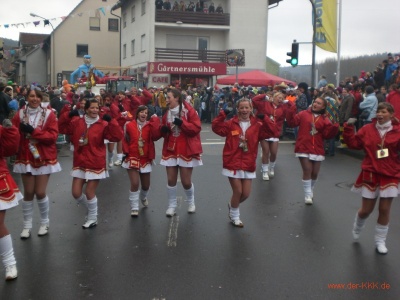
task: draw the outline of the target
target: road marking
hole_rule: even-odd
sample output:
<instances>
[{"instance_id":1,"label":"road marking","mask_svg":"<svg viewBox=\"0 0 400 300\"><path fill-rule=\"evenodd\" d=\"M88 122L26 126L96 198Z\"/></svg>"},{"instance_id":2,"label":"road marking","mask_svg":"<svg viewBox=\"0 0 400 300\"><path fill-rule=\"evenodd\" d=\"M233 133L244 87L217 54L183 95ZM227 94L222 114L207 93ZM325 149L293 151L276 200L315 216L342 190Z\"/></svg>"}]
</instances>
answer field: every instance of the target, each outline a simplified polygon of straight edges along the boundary
<instances>
[{"instance_id":1,"label":"road marking","mask_svg":"<svg viewBox=\"0 0 400 300\"><path fill-rule=\"evenodd\" d=\"M176 247L177 245L177 240L179 221L179 216L175 215L176 216L171 217L171 221L169 227L167 245L167 247ZM177 197L177 205L176 210L178 210L180 208L182 200L182 197Z\"/></svg>"},{"instance_id":2,"label":"road marking","mask_svg":"<svg viewBox=\"0 0 400 300\"><path fill-rule=\"evenodd\" d=\"M226 143L224 142L203 142L200 144L205 145L222 145Z\"/></svg>"},{"instance_id":3,"label":"road marking","mask_svg":"<svg viewBox=\"0 0 400 300\"><path fill-rule=\"evenodd\" d=\"M221 141L221 139L217 138L219 139L207 139L205 140L211 141L215 140L216 141Z\"/></svg>"},{"instance_id":4,"label":"road marking","mask_svg":"<svg viewBox=\"0 0 400 300\"><path fill-rule=\"evenodd\" d=\"M179 223L179 216L175 215L176 216L171 217L171 222L170 222L168 238L167 242L167 246L170 247L176 247L177 245L177 235Z\"/></svg>"}]
</instances>

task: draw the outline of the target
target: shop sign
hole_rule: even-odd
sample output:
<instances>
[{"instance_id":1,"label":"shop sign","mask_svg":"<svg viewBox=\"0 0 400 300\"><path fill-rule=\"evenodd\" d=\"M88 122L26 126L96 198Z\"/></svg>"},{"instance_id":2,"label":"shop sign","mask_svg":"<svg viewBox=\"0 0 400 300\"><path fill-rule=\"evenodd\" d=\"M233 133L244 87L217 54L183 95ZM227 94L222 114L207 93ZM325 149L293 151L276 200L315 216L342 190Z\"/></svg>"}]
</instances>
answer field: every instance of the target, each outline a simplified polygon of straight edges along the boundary
<instances>
[{"instance_id":1,"label":"shop sign","mask_svg":"<svg viewBox=\"0 0 400 300\"><path fill-rule=\"evenodd\" d=\"M147 68L149 74L179 74L202 75L226 75L227 68L225 63L208 63L198 62L200 63L195 62L191 63L183 62L149 62L148 65L148 70Z\"/></svg>"}]
</instances>

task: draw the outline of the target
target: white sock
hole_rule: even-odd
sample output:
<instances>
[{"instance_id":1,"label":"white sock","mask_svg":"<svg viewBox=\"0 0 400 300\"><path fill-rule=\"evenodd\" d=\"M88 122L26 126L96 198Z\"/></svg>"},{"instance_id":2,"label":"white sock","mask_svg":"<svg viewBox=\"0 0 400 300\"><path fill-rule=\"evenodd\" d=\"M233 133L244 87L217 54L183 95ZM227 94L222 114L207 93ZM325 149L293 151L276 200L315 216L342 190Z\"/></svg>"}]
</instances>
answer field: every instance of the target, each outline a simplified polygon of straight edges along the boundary
<instances>
[{"instance_id":1,"label":"white sock","mask_svg":"<svg viewBox=\"0 0 400 300\"><path fill-rule=\"evenodd\" d=\"M382 244L385 245L385 243L388 231L388 225L382 225L378 223L377 224L375 228L375 243L377 246Z\"/></svg>"},{"instance_id":2,"label":"white sock","mask_svg":"<svg viewBox=\"0 0 400 300\"><path fill-rule=\"evenodd\" d=\"M146 190L140 189L139 199L142 201L143 200L146 198L149 191L150 190Z\"/></svg>"},{"instance_id":3,"label":"white sock","mask_svg":"<svg viewBox=\"0 0 400 300\"><path fill-rule=\"evenodd\" d=\"M168 203L168 208L176 208L177 206L177 195L176 197L177 191L177 186L170 187L172 186L167 185L168 198L169 204Z\"/></svg>"},{"instance_id":4,"label":"white sock","mask_svg":"<svg viewBox=\"0 0 400 300\"><path fill-rule=\"evenodd\" d=\"M357 212L355 217L354 226L354 230L356 230L360 231L364 228L365 224L367 218L365 218L363 219L359 217L358 212Z\"/></svg>"},{"instance_id":5,"label":"white sock","mask_svg":"<svg viewBox=\"0 0 400 300\"><path fill-rule=\"evenodd\" d=\"M23 228L31 229L32 227L33 209L33 200L31 201L27 201L23 200L22 202L23 218Z\"/></svg>"},{"instance_id":6,"label":"white sock","mask_svg":"<svg viewBox=\"0 0 400 300\"><path fill-rule=\"evenodd\" d=\"M114 153L112 152L108 152L108 159L110 162L114 159L113 158Z\"/></svg>"},{"instance_id":7,"label":"white sock","mask_svg":"<svg viewBox=\"0 0 400 300\"><path fill-rule=\"evenodd\" d=\"M275 166L276 164L276 161L270 161L269 165L272 170Z\"/></svg>"},{"instance_id":8,"label":"white sock","mask_svg":"<svg viewBox=\"0 0 400 300\"><path fill-rule=\"evenodd\" d=\"M87 215L88 220L97 220L98 210L97 212L98 208L97 201L97 197L95 196L94 198L89 200L88 198L87 202L88 212L88 217Z\"/></svg>"},{"instance_id":9,"label":"white sock","mask_svg":"<svg viewBox=\"0 0 400 300\"><path fill-rule=\"evenodd\" d=\"M232 208L231 206L230 211L230 216L232 220L239 220L240 218L240 212L239 207L237 208Z\"/></svg>"},{"instance_id":10,"label":"white sock","mask_svg":"<svg viewBox=\"0 0 400 300\"><path fill-rule=\"evenodd\" d=\"M0 239L0 255L2 259L3 265L6 267L17 264L15 259L12 242L11 235L9 234Z\"/></svg>"},{"instance_id":11,"label":"white sock","mask_svg":"<svg viewBox=\"0 0 400 300\"><path fill-rule=\"evenodd\" d=\"M139 191L133 191L135 192L130 191L129 194L129 199L131 207L131 210L139 210Z\"/></svg>"},{"instance_id":12,"label":"white sock","mask_svg":"<svg viewBox=\"0 0 400 300\"><path fill-rule=\"evenodd\" d=\"M123 154L121 153L117 153L117 160L122 160L123 156Z\"/></svg>"},{"instance_id":13,"label":"white sock","mask_svg":"<svg viewBox=\"0 0 400 300\"><path fill-rule=\"evenodd\" d=\"M194 186L192 182L191 188L186 190L185 188L184 191L186 196L186 200L185 201L189 203L187 204L191 204L194 203Z\"/></svg>"},{"instance_id":14,"label":"white sock","mask_svg":"<svg viewBox=\"0 0 400 300\"><path fill-rule=\"evenodd\" d=\"M269 168L269 164L262 164L262 171L264 172L268 172Z\"/></svg>"},{"instance_id":15,"label":"white sock","mask_svg":"<svg viewBox=\"0 0 400 300\"><path fill-rule=\"evenodd\" d=\"M83 204L86 208L87 206L87 200L86 195L82 193L81 196L75 199L77 203L77 205Z\"/></svg>"},{"instance_id":16,"label":"white sock","mask_svg":"<svg viewBox=\"0 0 400 300\"><path fill-rule=\"evenodd\" d=\"M39 200L39 198L37 201L40 213L41 219L40 223L43 225L44 224L49 224L49 199L47 195L45 198Z\"/></svg>"},{"instance_id":17,"label":"white sock","mask_svg":"<svg viewBox=\"0 0 400 300\"><path fill-rule=\"evenodd\" d=\"M309 180L302 180L303 184L303 188L305 196L308 197L312 197L313 193L312 192L311 183L311 179Z\"/></svg>"}]
</instances>

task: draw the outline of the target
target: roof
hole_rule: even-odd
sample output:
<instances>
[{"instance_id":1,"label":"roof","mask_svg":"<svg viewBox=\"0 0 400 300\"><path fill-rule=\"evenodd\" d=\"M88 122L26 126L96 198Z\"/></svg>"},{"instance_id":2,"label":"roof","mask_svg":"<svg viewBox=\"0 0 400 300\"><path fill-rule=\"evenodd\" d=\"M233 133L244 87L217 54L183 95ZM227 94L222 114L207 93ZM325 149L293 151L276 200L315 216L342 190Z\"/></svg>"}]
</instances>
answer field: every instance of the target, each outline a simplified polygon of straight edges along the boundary
<instances>
[{"instance_id":1,"label":"roof","mask_svg":"<svg viewBox=\"0 0 400 300\"><path fill-rule=\"evenodd\" d=\"M20 45L28 46L31 45L37 45L41 43L47 38L51 35L47 34L41 34L29 33L25 33L21 32L19 35L19 39Z\"/></svg>"}]
</instances>

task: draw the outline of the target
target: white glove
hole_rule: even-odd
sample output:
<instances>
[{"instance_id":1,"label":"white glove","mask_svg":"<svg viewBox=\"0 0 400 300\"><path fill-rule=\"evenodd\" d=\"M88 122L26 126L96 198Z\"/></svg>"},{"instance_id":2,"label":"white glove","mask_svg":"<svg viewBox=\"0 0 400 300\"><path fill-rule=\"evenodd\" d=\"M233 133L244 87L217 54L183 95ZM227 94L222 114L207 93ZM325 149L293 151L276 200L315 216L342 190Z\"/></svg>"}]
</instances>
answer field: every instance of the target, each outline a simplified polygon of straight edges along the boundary
<instances>
[{"instance_id":1,"label":"white glove","mask_svg":"<svg viewBox=\"0 0 400 300\"><path fill-rule=\"evenodd\" d=\"M6 128L12 127L12 123L10 119L4 119L2 125L5 129Z\"/></svg>"},{"instance_id":2,"label":"white glove","mask_svg":"<svg viewBox=\"0 0 400 300\"><path fill-rule=\"evenodd\" d=\"M139 92L143 92L143 91L140 87L139 90L138 88Z\"/></svg>"},{"instance_id":3,"label":"white glove","mask_svg":"<svg viewBox=\"0 0 400 300\"><path fill-rule=\"evenodd\" d=\"M348 125L353 125L357 122L357 118L349 118L347 122Z\"/></svg>"},{"instance_id":4,"label":"white glove","mask_svg":"<svg viewBox=\"0 0 400 300\"><path fill-rule=\"evenodd\" d=\"M282 103L288 103L290 101L286 99L282 101L284 102Z\"/></svg>"}]
</instances>

